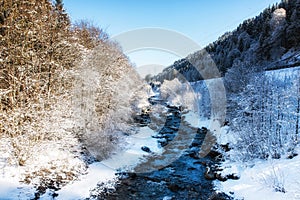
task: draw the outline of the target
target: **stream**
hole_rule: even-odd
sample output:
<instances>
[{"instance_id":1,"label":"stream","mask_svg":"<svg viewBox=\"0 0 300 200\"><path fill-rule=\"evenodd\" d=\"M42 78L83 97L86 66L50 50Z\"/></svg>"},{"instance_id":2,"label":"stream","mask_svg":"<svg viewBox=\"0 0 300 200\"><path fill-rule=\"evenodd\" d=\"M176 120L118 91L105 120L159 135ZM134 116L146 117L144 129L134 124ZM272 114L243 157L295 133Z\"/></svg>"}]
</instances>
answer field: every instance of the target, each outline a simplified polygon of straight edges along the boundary
<instances>
[{"instance_id":1,"label":"stream","mask_svg":"<svg viewBox=\"0 0 300 200\"><path fill-rule=\"evenodd\" d=\"M152 106L159 104L165 107L167 111L164 126L152 137L157 139L158 145L165 149L162 154L152 154L150 149L146 146L142 147L144 151L149 152L149 155L145 161L135 167L134 172L119 172L118 175L119 180L114 190L108 190L99 194L90 197L90 199L105 199L109 200L120 199L125 200L136 199L147 200L145 199L158 200L192 199L203 200L225 200L230 198L222 193L218 193L214 190L213 181L214 177L210 179L207 173L207 167L217 165L216 154L210 153L206 156L202 158L199 157L200 148L207 132L206 127L196 128L190 125L186 119L186 113L182 112L181 108L169 105L164 101L160 99L158 94L148 99ZM136 118L137 125L142 127L151 125L151 118L147 112Z\"/></svg>"}]
</instances>

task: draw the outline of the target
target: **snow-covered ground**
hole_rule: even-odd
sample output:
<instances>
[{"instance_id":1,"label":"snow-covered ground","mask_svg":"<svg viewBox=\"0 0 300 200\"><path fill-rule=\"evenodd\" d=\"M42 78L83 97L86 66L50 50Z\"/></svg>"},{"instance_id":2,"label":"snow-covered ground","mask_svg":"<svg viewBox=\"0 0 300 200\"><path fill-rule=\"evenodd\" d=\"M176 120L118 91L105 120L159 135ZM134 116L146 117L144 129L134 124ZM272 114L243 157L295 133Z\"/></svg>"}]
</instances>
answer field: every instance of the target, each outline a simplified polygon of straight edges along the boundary
<instances>
[{"instance_id":1,"label":"snow-covered ground","mask_svg":"<svg viewBox=\"0 0 300 200\"><path fill-rule=\"evenodd\" d=\"M228 180L224 182L215 182L217 189L226 193L230 195L233 194L233 197L237 199L254 200L260 199L267 200L295 200L300 199L300 156L297 156L292 159L288 159L284 158L276 160L265 160L267 161L257 160L256 162L246 163L223 163L223 167L226 172L239 174L240 178L239 180Z\"/></svg>"},{"instance_id":2,"label":"snow-covered ground","mask_svg":"<svg viewBox=\"0 0 300 200\"><path fill-rule=\"evenodd\" d=\"M32 185L30 185L20 184L15 178L11 177L9 178L1 178L0 181L0 199L11 200L19 199L22 200L28 199L32 199L34 198L34 194L36 191Z\"/></svg>"},{"instance_id":3,"label":"snow-covered ground","mask_svg":"<svg viewBox=\"0 0 300 200\"><path fill-rule=\"evenodd\" d=\"M116 179L116 174L115 176L116 171L100 162L96 162L90 165L87 174L82 176L76 181L72 183L67 185L57 192L58 196L57 199L65 200L72 199L83 199L89 197L92 189L96 188L98 183L106 183L107 187L112 187L115 185L110 185L107 183L114 183ZM50 193L46 193L43 197L43 198L47 199Z\"/></svg>"},{"instance_id":4,"label":"snow-covered ground","mask_svg":"<svg viewBox=\"0 0 300 200\"><path fill-rule=\"evenodd\" d=\"M235 174L241 178L237 180L228 180L224 182L215 181L215 186L218 191L224 192L236 199L253 200L261 199L266 200L295 200L300 199L300 155L288 160L287 156L280 158L282 159L259 160L259 159L247 162L238 162L226 161L222 163L221 168L223 169L222 174ZM220 136L217 138L219 144L225 144L229 143L233 146L237 141L230 129L230 127L226 126L222 127ZM298 147L295 152L299 154L300 152L300 148Z\"/></svg>"},{"instance_id":5,"label":"snow-covered ground","mask_svg":"<svg viewBox=\"0 0 300 200\"><path fill-rule=\"evenodd\" d=\"M137 134L127 137L125 143L127 147L125 150L118 152L110 158L101 162L96 162L89 165L87 172L79 177L78 180L74 181L67 185L57 192L58 196L57 199L67 200L68 199L80 199L89 197L91 190L97 187L97 184L102 183L107 183L107 187L113 187L113 183L117 180L116 174L118 169L127 170L132 170L141 160L143 156L149 154L140 149L142 146L146 146L150 148L152 152L159 153L163 150L158 147L157 140L151 137L154 133L149 127L142 127ZM3 167L2 174L0 178L0 199L31 199L36 191L33 185L29 185L21 184L19 181L22 174L18 167ZM60 155L60 157L66 155L62 152L55 152L49 149L49 151L44 151L43 155L36 157L36 162L46 163L41 160L53 160L54 154ZM49 199L53 191L49 191L40 198L42 199ZM67 161L73 161L77 159L74 159L69 158L65 160L60 159L59 162ZM66 162L65 164L72 166L72 163ZM53 162L58 162L54 160Z\"/></svg>"}]
</instances>

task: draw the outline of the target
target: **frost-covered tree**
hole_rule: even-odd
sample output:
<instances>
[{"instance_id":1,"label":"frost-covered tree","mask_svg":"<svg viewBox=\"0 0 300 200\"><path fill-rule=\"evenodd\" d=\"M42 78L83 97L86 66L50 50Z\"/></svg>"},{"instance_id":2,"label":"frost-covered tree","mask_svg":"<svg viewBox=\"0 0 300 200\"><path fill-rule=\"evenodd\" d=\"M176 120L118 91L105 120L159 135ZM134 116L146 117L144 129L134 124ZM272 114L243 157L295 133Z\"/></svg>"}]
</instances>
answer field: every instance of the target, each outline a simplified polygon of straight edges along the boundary
<instances>
[{"instance_id":1,"label":"frost-covered tree","mask_svg":"<svg viewBox=\"0 0 300 200\"><path fill-rule=\"evenodd\" d=\"M298 105L297 103L299 98L298 94L298 87L294 84L298 82L299 78L296 74L292 75L285 75L283 79L282 76L283 72L274 72L270 73L261 73L253 76L250 82L245 88L240 96L236 96L234 100L238 106L236 107L237 111L235 116L232 120L232 129L236 134L238 141L235 147L240 154L235 158L245 160L257 158L279 158L284 155L291 154L298 142L296 139L299 131Z\"/></svg>"},{"instance_id":2,"label":"frost-covered tree","mask_svg":"<svg viewBox=\"0 0 300 200\"><path fill-rule=\"evenodd\" d=\"M77 22L76 21L72 28L74 34L76 38L78 43L88 49L92 49L98 45L99 45L104 42L107 42L108 38L108 34L103 30L100 28L96 26L91 22L86 20L81 20Z\"/></svg>"},{"instance_id":3,"label":"frost-covered tree","mask_svg":"<svg viewBox=\"0 0 300 200\"><path fill-rule=\"evenodd\" d=\"M47 0L6 0L0 2L0 131L1 139L0 160L7 160L9 166L23 166L24 172L20 177L24 178L23 182L37 184L54 184L61 177L66 177L61 181L66 183L75 179L75 177L85 169L85 163L82 159L82 141L89 149L94 156L101 159L110 154L112 149L120 145L116 144L120 132L126 131L130 128L128 123L131 119L131 101L138 94L147 98L144 92L143 83L132 68L130 63L117 44L109 41L107 35L102 29L85 22L71 28L69 17L63 8L62 1L51 2ZM3 158L2 152L7 152L9 158ZM52 151L57 152L57 156L48 156ZM48 155L47 159L36 159L37 157ZM65 157L75 159L75 163L71 163ZM42 161L37 164L36 160Z\"/></svg>"},{"instance_id":4,"label":"frost-covered tree","mask_svg":"<svg viewBox=\"0 0 300 200\"><path fill-rule=\"evenodd\" d=\"M108 157L112 152L120 147L119 142L119 138L123 136L123 133L130 134L132 128L129 123L132 122L132 115L135 110L131 104L138 92L145 95L140 95L141 101L148 99L147 93L145 85L136 72L125 55L120 50L118 46L110 42L101 42L94 48L88 51L78 69L76 80L74 85L73 98L74 105L75 131L79 136L81 140L93 156L100 160ZM139 103L135 101L136 105Z\"/></svg>"}]
</instances>

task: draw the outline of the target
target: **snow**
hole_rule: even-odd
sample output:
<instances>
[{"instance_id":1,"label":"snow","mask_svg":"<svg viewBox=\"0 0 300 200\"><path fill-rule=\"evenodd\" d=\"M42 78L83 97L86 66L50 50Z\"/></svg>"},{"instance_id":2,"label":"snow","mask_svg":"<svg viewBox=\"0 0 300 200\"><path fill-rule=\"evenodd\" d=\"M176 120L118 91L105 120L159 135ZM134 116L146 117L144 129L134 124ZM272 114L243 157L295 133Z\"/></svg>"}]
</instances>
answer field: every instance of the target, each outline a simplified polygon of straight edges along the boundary
<instances>
[{"instance_id":1,"label":"snow","mask_svg":"<svg viewBox=\"0 0 300 200\"><path fill-rule=\"evenodd\" d=\"M110 167L115 170L122 169L126 168L126 170L133 170L134 167L139 163L140 163L143 156L149 154L141 149L141 147L145 146L149 147L152 152L158 153L162 153L162 149L158 147L157 139L151 137L152 135L156 135L154 131L148 127L141 127L138 133L131 136L125 139L125 143L127 147L125 151L121 151L114 155L110 158L101 162L104 164Z\"/></svg>"},{"instance_id":2,"label":"snow","mask_svg":"<svg viewBox=\"0 0 300 200\"><path fill-rule=\"evenodd\" d=\"M27 161L25 166L19 166L15 164L10 164L8 161L9 158L8 155L6 160L4 155L0 161L0 199L33 199L36 192L35 185L38 185L42 179L46 179L52 176L61 177L63 181L73 178L66 176L67 172L71 172L74 174L79 174L85 172L85 166L83 162L79 158L75 158L73 154L65 150L61 149L61 144L57 141L49 141L42 143L35 147L35 152L34 157L29 157ZM19 181L27 181L25 180L30 179L31 184L24 184ZM71 139L66 134L64 139ZM2 142L5 141L3 138ZM1 148L0 151L1 154Z\"/></svg>"},{"instance_id":3,"label":"snow","mask_svg":"<svg viewBox=\"0 0 300 200\"><path fill-rule=\"evenodd\" d=\"M7 161L8 160L4 159L9 157L9 155L5 156L5 153L1 155L4 155L0 161L0 199L11 200L18 199L23 200L27 199L31 199L34 197L35 189L33 185L26 185L19 182L20 178L20 167L8 166ZM0 153L2 153L1 150L0 148Z\"/></svg>"},{"instance_id":4,"label":"snow","mask_svg":"<svg viewBox=\"0 0 300 200\"><path fill-rule=\"evenodd\" d=\"M221 126L220 133L217 138L217 143L222 145L231 144L236 144L237 141L235 136L233 132L231 131L229 126L223 126L222 128Z\"/></svg>"},{"instance_id":5,"label":"snow","mask_svg":"<svg viewBox=\"0 0 300 200\"><path fill-rule=\"evenodd\" d=\"M116 171L100 162L97 162L90 165L89 166L88 173L80 178L79 180L72 183L64 187L60 190L58 191L58 195L57 199L65 200L72 199L79 199L89 197L90 193L91 190L96 187L99 182L106 182L116 180L116 174L115 176ZM46 195L44 198L47 197Z\"/></svg>"},{"instance_id":6,"label":"snow","mask_svg":"<svg viewBox=\"0 0 300 200\"><path fill-rule=\"evenodd\" d=\"M230 195L233 193L235 198L239 199L252 200L260 199L269 200L273 200L300 199L300 175L299 171L300 167L300 156L297 156L292 159L283 158L276 160L257 160L252 163L230 163L226 162L222 164L224 170L223 173L236 173L240 175L240 180L228 180L225 182L215 182L216 188ZM277 191L276 192L276 188L284 188L285 193Z\"/></svg>"},{"instance_id":7,"label":"snow","mask_svg":"<svg viewBox=\"0 0 300 200\"><path fill-rule=\"evenodd\" d=\"M268 71L267 70L266 75L271 78L276 78L280 80L284 80L284 78L288 77L292 77L296 75L298 72L299 74L300 66L297 66L292 68L281 69L274 71Z\"/></svg>"},{"instance_id":8,"label":"snow","mask_svg":"<svg viewBox=\"0 0 300 200\"><path fill-rule=\"evenodd\" d=\"M151 151L157 153L161 153L162 149L158 147L157 140L151 137L155 132L147 127L141 127L138 133L134 135L127 137L124 142L126 143L127 148L122 151L118 152L109 159L94 163L90 165L87 174L79 178L79 180L72 183L62 188L58 193L57 199L67 200L84 198L89 197L90 191L96 187L100 183L109 184L117 182L117 176L115 175L119 170L126 171L132 171L135 166L142 161L143 156L149 154L141 150L141 146L146 146L150 148Z\"/></svg>"},{"instance_id":9,"label":"snow","mask_svg":"<svg viewBox=\"0 0 300 200\"><path fill-rule=\"evenodd\" d=\"M10 180L9 178L0 178L0 199L11 200L16 200L14 199L22 200L33 199L34 197L35 190L33 186L29 185L21 184L18 182L14 180Z\"/></svg>"},{"instance_id":10,"label":"snow","mask_svg":"<svg viewBox=\"0 0 300 200\"><path fill-rule=\"evenodd\" d=\"M199 114L194 112L191 112L191 111L187 113L182 115L184 118L184 120L188 122L191 126L196 127L208 127L209 125L209 120L200 121L199 116Z\"/></svg>"}]
</instances>

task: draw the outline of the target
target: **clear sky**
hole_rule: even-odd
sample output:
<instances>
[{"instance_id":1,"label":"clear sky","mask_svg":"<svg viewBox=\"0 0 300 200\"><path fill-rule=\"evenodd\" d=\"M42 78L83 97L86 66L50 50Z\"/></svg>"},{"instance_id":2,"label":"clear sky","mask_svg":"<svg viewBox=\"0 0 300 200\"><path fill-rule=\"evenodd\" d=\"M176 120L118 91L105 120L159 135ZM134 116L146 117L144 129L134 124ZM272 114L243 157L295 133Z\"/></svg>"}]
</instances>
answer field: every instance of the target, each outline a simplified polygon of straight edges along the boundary
<instances>
[{"instance_id":1,"label":"clear sky","mask_svg":"<svg viewBox=\"0 0 300 200\"><path fill-rule=\"evenodd\" d=\"M110 36L114 36L124 32L147 27L152 27L173 30L182 34L194 41L202 47L214 41L225 32L233 30L244 20L257 15L267 7L281 0L63 0L65 8L70 15L73 22L77 20L83 19L92 21L95 25L99 26L105 30ZM155 64L165 66L171 64L179 57L166 52L150 49L132 52L128 55L132 61L138 66Z\"/></svg>"}]
</instances>

